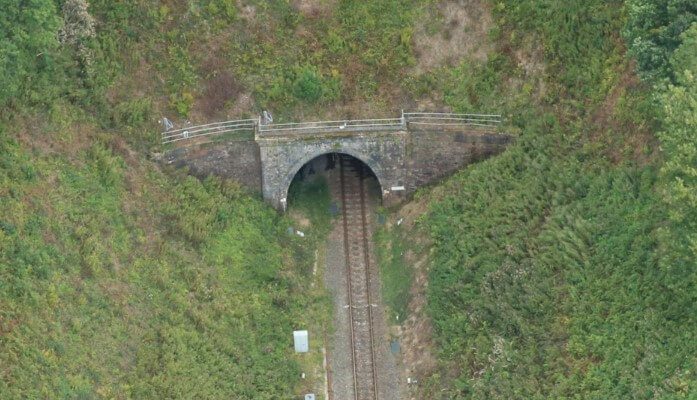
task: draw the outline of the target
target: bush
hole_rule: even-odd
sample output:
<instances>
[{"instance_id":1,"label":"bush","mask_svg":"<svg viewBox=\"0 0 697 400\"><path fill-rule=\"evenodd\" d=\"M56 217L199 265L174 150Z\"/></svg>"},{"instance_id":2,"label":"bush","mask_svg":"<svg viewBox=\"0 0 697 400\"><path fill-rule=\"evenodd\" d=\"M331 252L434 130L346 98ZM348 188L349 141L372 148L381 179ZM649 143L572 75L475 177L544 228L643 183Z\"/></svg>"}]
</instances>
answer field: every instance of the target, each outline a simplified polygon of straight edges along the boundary
<instances>
[{"instance_id":1,"label":"bush","mask_svg":"<svg viewBox=\"0 0 697 400\"><path fill-rule=\"evenodd\" d=\"M176 93L171 95L170 98L170 106L175 109L178 114L183 117L187 117L194 103L194 97L189 91L185 91L180 94Z\"/></svg>"},{"instance_id":2,"label":"bush","mask_svg":"<svg viewBox=\"0 0 697 400\"><path fill-rule=\"evenodd\" d=\"M293 92L296 97L307 102L312 103L316 102L323 96L323 87L321 79L318 73L313 69L309 67L305 67L299 71L293 84Z\"/></svg>"},{"instance_id":3,"label":"bush","mask_svg":"<svg viewBox=\"0 0 697 400\"><path fill-rule=\"evenodd\" d=\"M339 90L340 80L338 76L330 77L324 77L313 67L307 66L301 68L296 72L292 87L292 92L295 97L308 103L316 103L321 100L325 101L333 100L339 97Z\"/></svg>"},{"instance_id":4,"label":"bush","mask_svg":"<svg viewBox=\"0 0 697 400\"><path fill-rule=\"evenodd\" d=\"M152 102L147 98L141 98L122 102L116 105L114 108L112 116L112 122L117 126L139 127L148 120L151 115L152 109Z\"/></svg>"}]
</instances>

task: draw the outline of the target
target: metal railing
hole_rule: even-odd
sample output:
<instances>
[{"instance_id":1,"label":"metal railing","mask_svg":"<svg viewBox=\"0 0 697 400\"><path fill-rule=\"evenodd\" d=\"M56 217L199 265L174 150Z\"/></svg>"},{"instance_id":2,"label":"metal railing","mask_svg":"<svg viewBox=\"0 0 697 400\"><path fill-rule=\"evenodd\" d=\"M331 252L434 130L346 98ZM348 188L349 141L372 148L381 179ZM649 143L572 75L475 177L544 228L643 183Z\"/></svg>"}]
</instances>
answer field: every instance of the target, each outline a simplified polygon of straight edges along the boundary
<instances>
[{"instance_id":1,"label":"metal railing","mask_svg":"<svg viewBox=\"0 0 697 400\"><path fill-rule=\"evenodd\" d=\"M468 114L412 112L410 113L404 113L403 117L409 125L426 125L449 126L473 126L488 127L492 128L501 123L501 115L495 114Z\"/></svg>"},{"instance_id":2,"label":"metal railing","mask_svg":"<svg viewBox=\"0 0 697 400\"><path fill-rule=\"evenodd\" d=\"M472 126L492 129L501 123L501 115L495 114L465 114L451 113L403 112L400 118L366 119L305 122L279 123L263 124L260 118L229 121L186 127L173 130L168 130L162 133L162 143L165 144L198 137L245 131L252 132L259 137L268 136L272 137L300 133L317 133L352 132L361 131L366 132L407 130L410 126L419 127L435 126L442 127L449 127Z\"/></svg>"},{"instance_id":3,"label":"metal railing","mask_svg":"<svg viewBox=\"0 0 697 400\"><path fill-rule=\"evenodd\" d=\"M173 130L169 130L162 133L162 143L165 144L193 138L211 135L218 135L226 133L246 131L255 132L257 125L257 120L251 119L237 120L213 123L203 125L191 126Z\"/></svg>"},{"instance_id":4,"label":"metal railing","mask_svg":"<svg viewBox=\"0 0 697 400\"><path fill-rule=\"evenodd\" d=\"M281 134L299 132L305 132L309 133L316 132L366 131L397 130L405 129L404 120L401 118L386 118L384 119L341 120L333 121L322 121L294 123L260 124L259 129L260 135L269 134Z\"/></svg>"}]
</instances>

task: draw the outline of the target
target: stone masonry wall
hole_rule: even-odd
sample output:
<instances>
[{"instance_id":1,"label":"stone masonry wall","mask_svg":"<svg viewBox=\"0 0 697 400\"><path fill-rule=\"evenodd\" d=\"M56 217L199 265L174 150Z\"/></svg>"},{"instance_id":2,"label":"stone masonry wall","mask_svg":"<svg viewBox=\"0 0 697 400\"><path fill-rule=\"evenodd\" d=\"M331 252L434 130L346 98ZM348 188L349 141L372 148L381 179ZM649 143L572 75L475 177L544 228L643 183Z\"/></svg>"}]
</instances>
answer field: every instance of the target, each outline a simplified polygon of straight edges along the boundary
<instances>
[{"instance_id":1,"label":"stone masonry wall","mask_svg":"<svg viewBox=\"0 0 697 400\"><path fill-rule=\"evenodd\" d=\"M427 131L411 130L408 154L408 163L410 187L410 192L417 188L440 180L467 165L487 158L503 151L512 139L510 135L491 133L486 133L479 131L466 132L440 131Z\"/></svg>"},{"instance_id":2,"label":"stone masonry wall","mask_svg":"<svg viewBox=\"0 0 697 400\"><path fill-rule=\"evenodd\" d=\"M192 174L202 178L212 174L234 180L254 192L260 193L262 189L261 184L261 163L259 147L255 141L233 141L198 144L177 148L167 153L164 158L167 164L173 164L178 167L188 167Z\"/></svg>"},{"instance_id":3,"label":"stone masonry wall","mask_svg":"<svg viewBox=\"0 0 697 400\"><path fill-rule=\"evenodd\" d=\"M321 155L331 153L344 153L358 158L371 168L381 185L384 205L397 204L419 187L436 182L465 166L502 152L513 138L509 135L490 133L475 129L454 131L416 130L410 128L409 132L400 131L359 133L351 132L259 137L254 141L235 141L192 144L169 151L164 157L165 163L188 167L193 175L203 177L212 174L235 180L255 192L261 192L264 198L278 209L283 209L289 186L295 175L304 164Z\"/></svg>"},{"instance_id":4,"label":"stone masonry wall","mask_svg":"<svg viewBox=\"0 0 697 400\"><path fill-rule=\"evenodd\" d=\"M311 138L295 138L291 137L266 139L258 139L261 154L263 191L264 198L278 208L283 208L283 200L287 195L288 188L294 176L303 165L318 156L330 153L345 153L360 159L373 170L383 190L383 201L388 204L395 203L404 196L405 192L391 189L406 185L406 145L409 135L405 132L374 133L344 135L328 134L316 135Z\"/></svg>"}]
</instances>

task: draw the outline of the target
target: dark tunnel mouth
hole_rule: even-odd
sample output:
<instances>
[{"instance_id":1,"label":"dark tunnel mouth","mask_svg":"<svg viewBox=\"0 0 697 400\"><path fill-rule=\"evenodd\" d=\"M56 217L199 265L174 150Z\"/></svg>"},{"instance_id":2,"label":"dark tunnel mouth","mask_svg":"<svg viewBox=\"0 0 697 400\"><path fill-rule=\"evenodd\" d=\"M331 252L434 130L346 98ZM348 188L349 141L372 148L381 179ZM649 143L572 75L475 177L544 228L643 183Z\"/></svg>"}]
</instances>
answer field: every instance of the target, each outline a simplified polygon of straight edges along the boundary
<instances>
[{"instance_id":1,"label":"dark tunnel mouth","mask_svg":"<svg viewBox=\"0 0 697 400\"><path fill-rule=\"evenodd\" d=\"M299 180L303 180L307 176L313 175L318 172L316 171L317 165L312 165L325 158L328 160L324 171L326 171L334 168L338 160L334 159L334 156L342 156L350 158L350 161L361 165L364 170L364 173L368 174L367 178L372 178L379 181L376 175L370 166L361 159L350 154L339 152L323 153L315 157L303 164L298 171L296 171L291 181L291 185Z\"/></svg>"},{"instance_id":2,"label":"dark tunnel mouth","mask_svg":"<svg viewBox=\"0 0 697 400\"><path fill-rule=\"evenodd\" d=\"M286 191L289 205L292 201L291 196L293 186L307 181L336 167L338 160L337 156L341 156L348 157L352 163L360 165L363 170L364 179L374 180L378 189L382 187L379 179L371 167L362 159L347 153L338 151L332 152L324 153L312 158L301 166L295 173ZM382 190L377 190L380 201L382 201Z\"/></svg>"}]
</instances>

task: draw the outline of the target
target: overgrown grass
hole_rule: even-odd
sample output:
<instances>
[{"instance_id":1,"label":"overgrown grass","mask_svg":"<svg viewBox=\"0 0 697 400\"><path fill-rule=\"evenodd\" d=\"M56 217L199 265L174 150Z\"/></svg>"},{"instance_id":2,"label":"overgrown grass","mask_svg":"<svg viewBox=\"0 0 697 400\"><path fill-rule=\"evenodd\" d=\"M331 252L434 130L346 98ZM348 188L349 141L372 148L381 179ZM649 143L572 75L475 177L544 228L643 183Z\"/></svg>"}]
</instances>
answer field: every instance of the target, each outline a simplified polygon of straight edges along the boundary
<instances>
[{"instance_id":1,"label":"overgrown grass","mask_svg":"<svg viewBox=\"0 0 697 400\"><path fill-rule=\"evenodd\" d=\"M501 156L466 169L447 182L442 196L434 200L424 222L435 244L427 294L442 363L441 370L426 381L424 397L448 399L485 398L686 398L695 395L696 331L694 263L676 262L663 243L669 212L659 193L662 184L658 169L634 155L636 134L657 124L649 119L657 114L646 86L626 86L621 77L627 63L617 32L623 23L621 3L584 2L571 6L557 2L497 2L495 12L504 45L526 47L526 34L542 43L547 71L543 82L549 89L534 111L529 107L513 120L522 133L517 142ZM456 100L480 94L467 78ZM512 76L495 67L492 72L503 81ZM615 104L607 100L626 89L627 93ZM606 145L622 155L609 157ZM612 138L591 130L612 131ZM687 267L678 273L670 265Z\"/></svg>"},{"instance_id":2,"label":"overgrown grass","mask_svg":"<svg viewBox=\"0 0 697 400\"><path fill-rule=\"evenodd\" d=\"M300 113L324 114L327 107L361 99L368 101L380 96L379 89L386 84L393 84L401 77L403 68L413 63L412 34L413 19L422 5L415 1L394 0L377 3L354 1L347 1L335 6L320 6L319 16L282 1L250 1L245 10L225 0L163 5L155 10L142 1L114 4L106 2L93 2L92 7L98 17L109 20L97 39L101 46L114 51L139 55L161 75L167 77L164 85L149 79L149 86L169 99L168 104L158 104L157 110L181 118L193 115L200 117L198 108L209 94L200 89L221 73L232 72L239 87L222 102L230 105L236 101L235 95L246 92L254 102L243 109L242 113L255 112L260 108L274 110L277 121L291 118ZM135 72L144 66L134 62L123 60L124 70ZM131 88L114 88L119 101L126 101ZM129 23L128 15L143 14L140 24ZM112 77L110 84L123 78L103 70L103 75ZM134 43L131 37L147 38L143 44Z\"/></svg>"},{"instance_id":3,"label":"overgrown grass","mask_svg":"<svg viewBox=\"0 0 697 400\"><path fill-rule=\"evenodd\" d=\"M290 186L288 196L288 206L291 213L296 212L308 219L314 237L313 240L324 240L331 229L332 216L331 211L331 200L326 179L323 175L317 174L303 179L295 179Z\"/></svg>"},{"instance_id":4,"label":"overgrown grass","mask_svg":"<svg viewBox=\"0 0 697 400\"><path fill-rule=\"evenodd\" d=\"M243 399L278 398L294 394L301 370L292 352L292 330L317 324L325 319L327 302L320 290L309 290L312 279L312 253L299 238L286 235L284 226L291 224L261 202L244 194L236 185L211 179L201 182L188 176L167 177L139 157L134 157L118 138L83 137L64 143L51 139L56 147L80 147L73 152L47 153L18 144L4 131L0 135L1 227L0 256L0 393L4 399L35 397L92 398L230 397Z\"/></svg>"},{"instance_id":5,"label":"overgrown grass","mask_svg":"<svg viewBox=\"0 0 697 400\"><path fill-rule=\"evenodd\" d=\"M407 264L406 259L407 243L404 237L406 233L398 226L393 226L390 230L383 226L379 228L374 237L376 254L380 272L381 284L381 292L384 303L389 307L391 321L404 321L408 315L408 306L411 299L410 294L414 273L412 265Z\"/></svg>"}]
</instances>

